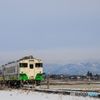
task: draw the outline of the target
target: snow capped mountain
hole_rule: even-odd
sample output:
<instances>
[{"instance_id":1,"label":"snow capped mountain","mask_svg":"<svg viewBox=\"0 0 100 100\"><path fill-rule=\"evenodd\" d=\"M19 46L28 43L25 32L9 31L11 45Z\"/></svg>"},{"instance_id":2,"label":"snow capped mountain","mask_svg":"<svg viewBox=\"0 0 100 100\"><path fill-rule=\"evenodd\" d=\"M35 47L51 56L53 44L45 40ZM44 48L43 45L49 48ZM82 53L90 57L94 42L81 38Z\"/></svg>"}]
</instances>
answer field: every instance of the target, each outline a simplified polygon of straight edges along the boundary
<instances>
[{"instance_id":1,"label":"snow capped mountain","mask_svg":"<svg viewBox=\"0 0 100 100\"><path fill-rule=\"evenodd\" d=\"M98 73L96 74L100 74L100 63L95 63L85 62L87 63L83 63L71 64L67 64L63 65L59 64L45 64L44 67L44 72L51 74L72 74L70 75L75 74L73 75L78 74L86 74L87 72L88 71L89 71L95 74Z\"/></svg>"}]
</instances>

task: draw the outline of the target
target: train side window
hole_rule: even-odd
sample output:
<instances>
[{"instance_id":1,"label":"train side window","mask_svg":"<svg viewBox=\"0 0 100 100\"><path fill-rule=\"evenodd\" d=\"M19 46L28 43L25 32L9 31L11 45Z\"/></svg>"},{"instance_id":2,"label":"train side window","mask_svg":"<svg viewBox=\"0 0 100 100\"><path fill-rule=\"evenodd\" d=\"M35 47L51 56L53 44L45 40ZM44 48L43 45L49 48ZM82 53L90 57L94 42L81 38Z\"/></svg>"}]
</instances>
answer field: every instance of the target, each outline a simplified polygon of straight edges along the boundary
<instances>
[{"instance_id":1,"label":"train side window","mask_svg":"<svg viewBox=\"0 0 100 100\"><path fill-rule=\"evenodd\" d=\"M33 67L33 64L30 64L30 69L33 69L34 65Z\"/></svg>"},{"instance_id":2,"label":"train side window","mask_svg":"<svg viewBox=\"0 0 100 100\"><path fill-rule=\"evenodd\" d=\"M28 64L26 63L19 63L19 66L23 68L28 67Z\"/></svg>"}]
</instances>

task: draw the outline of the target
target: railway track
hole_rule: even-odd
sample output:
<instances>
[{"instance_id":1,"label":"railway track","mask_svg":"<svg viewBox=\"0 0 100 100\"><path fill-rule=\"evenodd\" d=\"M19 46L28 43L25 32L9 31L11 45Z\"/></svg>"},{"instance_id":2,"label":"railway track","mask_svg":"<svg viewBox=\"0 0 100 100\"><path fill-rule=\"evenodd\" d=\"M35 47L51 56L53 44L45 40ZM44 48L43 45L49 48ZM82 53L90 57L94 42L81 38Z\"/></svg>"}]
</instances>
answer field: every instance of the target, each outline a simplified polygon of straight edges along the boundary
<instances>
[{"instance_id":1,"label":"railway track","mask_svg":"<svg viewBox=\"0 0 100 100\"><path fill-rule=\"evenodd\" d=\"M35 87L31 85L26 85L22 88L20 89L25 90L37 92L39 92L51 94L58 94L67 95L76 96L89 97L100 98L100 92L96 91L86 90L85 91L81 90L73 89L75 90L69 89L45 89L47 88L44 89L39 87Z\"/></svg>"}]
</instances>

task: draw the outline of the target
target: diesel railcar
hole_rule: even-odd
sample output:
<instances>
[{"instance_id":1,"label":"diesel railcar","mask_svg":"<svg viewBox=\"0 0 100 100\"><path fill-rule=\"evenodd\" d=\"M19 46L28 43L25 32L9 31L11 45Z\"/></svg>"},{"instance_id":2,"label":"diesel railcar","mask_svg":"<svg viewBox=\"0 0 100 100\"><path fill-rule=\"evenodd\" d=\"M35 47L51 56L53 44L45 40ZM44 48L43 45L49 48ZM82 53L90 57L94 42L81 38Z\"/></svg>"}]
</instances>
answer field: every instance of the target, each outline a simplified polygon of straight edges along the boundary
<instances>
[{"instance_id":1,"label":"diesel railcar","mask_svg":"<svg viewBox=\"0 0 100 100\"><path fill-rule=\"evenodd\" d=\"M33 56L26 56L16 61L10 62L6 64L1 66L0 69L0 81L4 81L7 85L13 86L17 86L18 87L22 85L22 84L33 83L31 84L36 83L38 85L40 82L41 81L43 80L43 63L41 59L34 58Z\"/></svg>"}]
</instances>

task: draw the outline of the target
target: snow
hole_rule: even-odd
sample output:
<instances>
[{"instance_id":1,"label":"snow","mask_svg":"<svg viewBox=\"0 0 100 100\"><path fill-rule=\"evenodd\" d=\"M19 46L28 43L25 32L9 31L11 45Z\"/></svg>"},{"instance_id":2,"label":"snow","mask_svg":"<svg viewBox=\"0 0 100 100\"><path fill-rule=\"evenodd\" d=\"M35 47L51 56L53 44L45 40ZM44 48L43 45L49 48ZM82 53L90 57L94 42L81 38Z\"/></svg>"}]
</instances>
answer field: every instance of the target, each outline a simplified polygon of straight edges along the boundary
<instances>
[{"instance_id":1,"label":"snow","mask_svg":"<svg viewBox=\"0 0 100 100\"><path fill-rule=\"evenodd\" d=\"M50 94L37 92L26 90L0 90L0 99L2 100L100 100L99 98L97 99L97 98L83 97L73 96L58 94Z\"/></svg>"}]
</instances>

